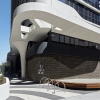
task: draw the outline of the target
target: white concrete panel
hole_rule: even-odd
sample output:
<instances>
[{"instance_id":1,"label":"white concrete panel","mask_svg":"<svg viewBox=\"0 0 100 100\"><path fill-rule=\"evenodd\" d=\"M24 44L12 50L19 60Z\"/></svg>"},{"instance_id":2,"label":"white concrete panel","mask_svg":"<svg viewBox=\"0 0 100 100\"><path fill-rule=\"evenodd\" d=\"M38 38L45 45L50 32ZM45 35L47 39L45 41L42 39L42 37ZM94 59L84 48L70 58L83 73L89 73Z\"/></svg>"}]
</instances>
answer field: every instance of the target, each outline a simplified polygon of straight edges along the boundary
<instances>
[{"instance_id":1,"label":"white concrete panel","mask_svg":"<svg viewBox=\"0 0 100 100\"><path fill-rule=\"evenodd\" d=\"M1 85L0 86L0 100L6 100L10 95L10 85L9 80L10 79L6 78L6 83Z\"/></svg>"},{"instance_id":2,"label":"white concrete panel","mask_svg":"<svg viewBox=\"0 0 100 100\"><path fill-rule=\"evenodd\" d=\"M29 27L23 26L21 24L21 32L27 33L31 32L30 31Z\"/></svg>"}]
</instances>

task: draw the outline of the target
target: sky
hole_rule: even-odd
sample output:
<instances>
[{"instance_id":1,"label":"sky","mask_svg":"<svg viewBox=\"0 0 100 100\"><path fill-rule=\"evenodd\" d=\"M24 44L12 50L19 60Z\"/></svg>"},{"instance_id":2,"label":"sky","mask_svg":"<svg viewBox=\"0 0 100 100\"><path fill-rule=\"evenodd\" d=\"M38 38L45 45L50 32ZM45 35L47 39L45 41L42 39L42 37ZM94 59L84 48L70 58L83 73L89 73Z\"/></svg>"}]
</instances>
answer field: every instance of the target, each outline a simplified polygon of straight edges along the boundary
<instances>
[{"instance_id":1,"label":"sky","mask_svg":"<svg viewBox=\"0 0 100 100\"><path fill-rule=\"evenodd\" d=\"M1 0L0 3L0 64L3 62L5 62L7 57L7 54L10 50L9 37L10 39L10 21L11 17L10 19L11 9L11 0Z\"/></svg>"}]
</instances>

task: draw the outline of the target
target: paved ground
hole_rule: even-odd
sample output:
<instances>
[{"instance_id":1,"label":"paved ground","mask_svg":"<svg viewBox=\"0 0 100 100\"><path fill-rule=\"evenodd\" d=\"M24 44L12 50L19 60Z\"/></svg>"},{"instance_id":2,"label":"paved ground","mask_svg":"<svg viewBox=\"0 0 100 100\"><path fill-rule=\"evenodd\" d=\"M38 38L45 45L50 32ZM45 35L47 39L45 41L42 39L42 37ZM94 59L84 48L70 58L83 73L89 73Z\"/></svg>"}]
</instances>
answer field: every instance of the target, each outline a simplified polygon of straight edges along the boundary
<instances>
[{"instance_id":1,"label":"paved ground","mask_svg":"<svg viewBox=\"0 0 100 100\"><path fill-rule=\"evenodd\" d=\"M25 81L16 79L12 79L14 80L11 80L10 91L10 97L6 100L91 100L89 99L94 100L100 100L100 91L92 91L78 90L74 90L59 88L59 90L56 86L56 90L54 94L54 88L51 84L48 88L48 86L46 83L43 87L43 85L40 86L40 84L35 84L31 81Z\"/></svg>"},{"instance_id":2,"label":"paved ground","mask_svg":"<svg viewBox=\"0 0 100 100\"><path fill-rule=\"evenodd\" d=\"M80 83L91 84L91 83L95 84L99 84L100 83L100 79L57 79L56 81L64 82L71 83Z\"/></svg>"}]
</instances>

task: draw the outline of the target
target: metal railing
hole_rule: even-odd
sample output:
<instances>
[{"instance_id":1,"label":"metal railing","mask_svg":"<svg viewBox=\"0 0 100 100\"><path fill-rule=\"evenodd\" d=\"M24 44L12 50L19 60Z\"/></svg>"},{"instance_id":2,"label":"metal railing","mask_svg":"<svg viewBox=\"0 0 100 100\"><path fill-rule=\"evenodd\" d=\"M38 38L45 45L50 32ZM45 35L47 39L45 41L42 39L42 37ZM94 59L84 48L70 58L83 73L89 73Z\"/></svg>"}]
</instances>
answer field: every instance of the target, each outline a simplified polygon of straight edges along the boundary
<instances>
[{"instance_id":1,"label":"metal railing","mask_svg":"<svg viewBox=\"0 0 100 100\"><path fill-rule=\"evenodd\" d=\"M53 83L54 79L50 79L48 83L48 91L49 89L49 84L53 85Z\"/></svg>"},{"instance_id":2,"label":"metal railing","mask_svg":"<svg viewBox=\"0 0 100 100\"><path fill-rule=\"evenodd\" d=\"M46 78L43 83L43 88L44 86L44 85L46 82L46 80L49 84L50 78Z\"/></svg>"},{"instance_id":3,"label":"metal railing","mask_svg":"<svg viewBox=\"0 0 100 100\"><path fill-rule=\"evenodd\" d=\"M46 82L47 80L48 86L48 90L49 88L49 84L52 84L53 86L54 82L53 84L54 80L55 79L46 78L48 77L43 77L42 79L41 77L40 83L40 87L42 83L43 78L44 79L43 84L43 88L44 86L44 85ZM54 86L54 92L53 92L55 95L55 89L56 91L55 86L57 86L58 84L58 88L59 90L59 83L62 83L64 87L64 93L66 88L66 87L64 82L60 82L58 80Z\"/></svg>"},{"instance_id":4,"label":"metal railing","mask_svg":"<svg viewBox=\"0 0 100 100\"><path fill-rule=\"evenodd\" d=\"M49 83L50 78L44 77L40 80L40 87L42 83L42 80L44 80L43 83L43 87L46 82L47 80Z\"/></svg>"},{"instance_id":5,"label":"metal railing","mask_svg":"<svg viewBox=\"0 0 100 100\"><path fill-rule=\"evenodd\" d=\"M43 79L46 79L48 77L43 77L42 79L41 77L40 84L41 85Z\"/></svg>"},{"instance_id":6,"label":"metal railing","mask_svg":"<svg viewBox=\"0 0 100 100\"><path fill-rule=\"evenodd\" d=\"M48 87L51 82L52 86L53 84L54 79L50 79L49 83L48 81Z\"/></svg>"},{"instance_id":7,"label":"metal railing","mask_svg":"<svg viewBox=\"0 0 100 100\"><path fill-rule=\"evenodd\" d=\"M66 87L64 82L57 82L54 86L54 94L55 92L55 87L57 84L59 88L59 83L62 83L64 86L64 93L66 88Z\"/></svg>"}]
</instances>

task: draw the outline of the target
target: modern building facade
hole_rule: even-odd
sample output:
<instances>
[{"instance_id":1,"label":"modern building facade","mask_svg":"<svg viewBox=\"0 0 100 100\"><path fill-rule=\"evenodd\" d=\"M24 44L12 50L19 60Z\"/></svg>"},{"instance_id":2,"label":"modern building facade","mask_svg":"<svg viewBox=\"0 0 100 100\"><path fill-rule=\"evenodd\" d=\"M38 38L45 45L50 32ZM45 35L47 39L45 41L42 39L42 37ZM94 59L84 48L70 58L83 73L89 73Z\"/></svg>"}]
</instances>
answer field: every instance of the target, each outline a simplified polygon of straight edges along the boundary
<instances>
[{"instance_id":1,"label":"modern building facade","mask_svg":"<svg viewBox=\"0 0 100 100\"><path fill-rule=\"evenodd\" d=\"M99 0L11 0L11 31L10 40L11 50L8 54L8 55L7 59L11 66L10 70L11 70L12 73L21 74L22 79L23 78L28 78L33 80L37 83L43 76L52 78L56 79L63 78L100 78L100 63L99 65L100 57L100 19Z\"/></svg>"}]
</instances>

